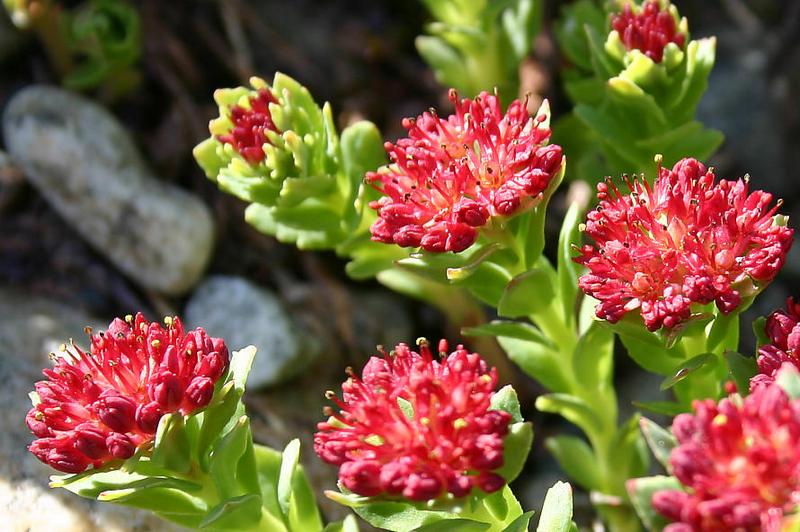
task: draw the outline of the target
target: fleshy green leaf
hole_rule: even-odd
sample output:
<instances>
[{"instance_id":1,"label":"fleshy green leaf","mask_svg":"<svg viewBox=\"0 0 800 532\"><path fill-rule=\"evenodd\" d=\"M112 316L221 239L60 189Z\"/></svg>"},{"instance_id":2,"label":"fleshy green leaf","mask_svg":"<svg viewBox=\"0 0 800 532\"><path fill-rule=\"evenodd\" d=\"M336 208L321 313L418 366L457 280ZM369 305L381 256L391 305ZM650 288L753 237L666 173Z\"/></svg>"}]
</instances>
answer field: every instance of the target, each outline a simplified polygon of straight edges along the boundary
<instances>
[{"instance_id":1,"label":"fleshy green leaf","mask_svg":"<svg viewBox=\"0 0 800 532\"><path fill-rule=\"evenodd\" d=\"M506 317L516 317L527 316L541 311L547 308L555 296L555 285L553 277L550 272L540 268L535 268L513 278L506 287L500 299L498 310L499 315Z\"/></svg>"},{"instance_id":2,"label":"fleshy green leaf","mask_svg":"<svg viewBox=\"0 0 800 532\"><path fill-rule=\"evenodd\" d=\"M514 423L523 422L518 397L516 392L511 385L506 385L494 394L491 399L490 410L502 410L511 414L511 422Z\"/></svg>"},{"instance_id":3,"label":"fleshy green leaf","mask_svg":"<svg viewBox=\"0 0 800 532\"><path fill-rule=\"evenodd\" d=\"M671 452L677 445L677 441L673 435L667 430L648 418L642 417L640 420L640 425L641 431L651 451L658 461L669 471L671 467L669 461Z\"/></svg>"},{"instance_id":4,"label":"fleshy green leaf","mask_svg":"<svg viewBox=\"0 0 800 532\"><path fill-rule=\"evenodd\" d=\"M504 337L538 343L549 348L556 348L551 340L544 336L542 332L534 325L529 323L503 320L494 320L490 322L482 325L462 329L462 335L467 336L480 337L484 336L499 337Z\"/></svg>"},{"instance_id":5,"label":"fleshy green leaf","mask_svg":"<svg viewBox=\"0 0 800 532\"><path fill-rule=\"evenodd\" d=\"M573 356L573 369L579 385L591 389L597 389L602 390L611 386L611 379L613 360L613 333L598 322L594 322L586 332L580 337Z\"/></svg>"},{"instance_id":6,"label":"fleshy green leaf","mask_svg":"<svg viewBox=\"0 0 800 532\"><path fill-rule=\"evenodd\" d=\"M631 479L625 484L632 503L635 510L642 522L648 530L661 530L667 523L666 519L656 512L652 505L652 497L655 492L665 490L678 490L683 489L675 477L657 476L649 477Z\"/></svg>"},{"instance_id":7,"label":"fleshy green leaf","mask_svg":"<svg viewBox=\"0 0 800 532\"><path fill-rule=\"evenodd\" d=\"M589 491L600 489L603 480L602 475L598 467L598 461L592 449L586 442L579 438L567 435L560 435L546 439L545 446L553 455L566 474L585 489Z\"/></svg>"},{"instance_id":8,"label":"fleshy green leaf","mask_svg":"<svg viewBox=\"0 0 800 532\"><path fill-rule=\"evenodd\" d=\"M791 399L796 399L800 398L800 373L795 367L788 364L785 364L777 373L775 381Z\"/></svg>"},{"instance_id":9,"label":"fleshy green leaf","mask_svg":"<svg viewBox=\"0 0 800 532\"><path fill-rule=\"evenodd\" d=\"M517 518L504 529L503 528L503 532L527 532L529 525L531 519L534 514L534 511L528 511L521 515Z\"/></svg>"},{"instance_id":10,"label":"fleshy green leaf","mask_svg":"<svg viewBox=\"0 0 800 532\"><path fill-rule=\"evenodd\" d=\"M580 398L563 393L553 393L539 396L536 401L536 408L542 412L556 413L560 415L581 428L586 432L596 432L601 430L599 419L591 407L584 401Z\"/></svg>"},{"instance_id":11,"label":"fleshy green leaf","mask_svg":"<svg viewBox=\"0 0 800 532\"><path fill-rule=\"evenodd\" d=\"M572 487L567 483L559 481L547 491L538 526L536 532L569 532L572 524L573 503L572 498Z\"/></svg>"},{"instance_id":12,"label":"fleshy green leaf","mask_svg":"<svg viewBox=\"0 0 800 532\"><path fill-rule=\"evenodd\" d=\"M732 351L728 351L724 354L728 367L728 372L733 381L736 385L738 393L743 397L749 394L750 379L759 372L755 357L747 357L737 352Z\"/></svg>"},{"instance_id":13,"label":"fleshy green leaf","mask_svg":"<svg viewBox=\"0 0 800 532\"><path fill-rule=\"evenodd\" d=\"M712 353L702 353L687 360L674 369L671 376L666 378L660 385L660 389L664 391L671 388L694 373L703 371L706 372L713 370L719 361L718 357Z\"/></svg>"},{"instance_id":14,"label":"fleshy green leaf","mask_svg":"<svg viewBox=\"0 0 800 532\"><path fill-rule=\"evenodd\" d=\"M508 482L513 481L521 472L524 466L532 445L533 437L533 430L531 422L519 422L509 426L509 432L504 439L504 462L502 467L495 472L501 476Z\"/></svg>"},{"instance_id":15,"label":"fleshy green leaf","mask_svg":"<svg viewBox=\"0 0 800 532\"><path fill-rule=\"evenodd\" d=\"M358 522L354 515L350 514L342 521L332 522L324 527L323 532L359 532Z\"/></svg>"},{"instance_id":16,"label":"fleshy green leaf","mask_svg":"<svg viewBox=\"0 0 800 532\"><path fill-rule=\"evenodd\" d=\"M539 343L502 336L497 340L511 360L516 364L528 375L540 382L549 390L565 391L570 389L569 383L560 366L558 355L555 351Z\"/></svg>"},{"instance_id":17,"label":"fleshy green leaf","mask_svg":"<svg viewBox=\"0 0 800 532\"><path fill-rule=\"evenodd\" d=\"M579 266L571 260L571 246L580 242L580 234L578 227L582 212L580 206L574 202L567 211L559 234L557 264L558 286L558 295L562 305L563 314L566 323L572 323L576 309L577 281L579 274Z\"/></svg>"}]
</instances>

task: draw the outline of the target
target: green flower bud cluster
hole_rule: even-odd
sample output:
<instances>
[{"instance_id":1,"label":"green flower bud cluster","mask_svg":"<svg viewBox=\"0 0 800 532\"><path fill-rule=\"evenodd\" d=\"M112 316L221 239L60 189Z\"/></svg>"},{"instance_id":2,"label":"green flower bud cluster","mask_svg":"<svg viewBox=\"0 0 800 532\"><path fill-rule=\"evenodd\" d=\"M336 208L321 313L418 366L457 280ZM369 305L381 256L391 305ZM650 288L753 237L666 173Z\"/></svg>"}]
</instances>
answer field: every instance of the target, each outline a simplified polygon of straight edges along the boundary
<instances>
[{"instance_id":1,"label":"green flower bud cluster","mask_svg":"<svg viewBox=\"0 0 800 532\"><path fill-rule=\"evenodd\" d=\"M575 104L573 112L562 119L554 129L554 140L563 145L572 162L571 177L597 181L604 176L630 172L652 174L655 169L653 154L661 153L667 167L684 157L708 158L723 141L720 131L708 129L695 119L698 104L708 85L708 78L715 59L716 38L690 40L687 20L679 16L677 9L666 0L649 0L640 5L630 0L614 0L601 7L593 0L580 0L564 8L556 31L560 46L574 67L565 71L565 90ZM665 43L665 34L673 38Z\"/></svg>"},{"instance_id":2,"label":"green flower bud cluster","mask_svg":"<svg viewBox=\"0 0 800 532\"><path fill-rule=\"evenodd\" d=\"M428 35L419 36L415 43L420 54L433 69L439 82L446 87L454 87L464 96L472 97L484 90L499 89L502 94L517 95L519 82L518 71L520 63L529 52L534 38L540 27L543 2L538 0L422 0L435 20L426 27Z\"/></svg>"},{"instance_id":3,"label":"green flower bud cluster","mask_svg":"<svg viewBox=\"0 0 800 532\"><path fill-rule=\"evenodd\" d=\"M251 88L241 87L217 90L214 96L221 114L209 124L211 136L194 148L194 156L209 178L215 181L221 189L250 203L245 214L247 221L262 232L275 236L282 242L295 244L302 249L333 249L354 233L361 223L361 208L357 201L365 172L386 163L381 135L372 123L364 121L349 126L339 136L329 103L319 107L307 89L288 76L277 73L271 86L260 78L251 78Z\"/></svg>"}]
</instances>

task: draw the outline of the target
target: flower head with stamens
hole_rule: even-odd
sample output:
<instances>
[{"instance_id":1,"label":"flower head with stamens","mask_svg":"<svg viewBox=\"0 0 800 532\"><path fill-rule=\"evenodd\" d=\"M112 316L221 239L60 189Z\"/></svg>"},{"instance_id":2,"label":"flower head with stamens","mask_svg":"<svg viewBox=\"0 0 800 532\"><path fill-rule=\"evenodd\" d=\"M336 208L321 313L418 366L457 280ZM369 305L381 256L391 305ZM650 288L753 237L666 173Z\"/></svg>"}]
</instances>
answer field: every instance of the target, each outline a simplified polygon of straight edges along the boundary
<instances>
[{"instance_id":1,"label":"flower head with stamens","mask_svg":"<svg viewBox=\"0 0 800 532\"><path fill-rule=\"evenodd\" d=\"M370 358L359 377L351 371L348 380L343 383L341 400L331 391L327 396L336 402L340 409L338 413L329 408L330 420L319 424L315 439L315 451L326 462L339 466L339 481L344 488L362 496L397 496L416 501L436 499L448 493L456 497L466 496L475 487L489 493L501 489L506 482L495 470L503 465L503 439L509 431L510 414L500 410L490 410L490 401L497 383L496 369L488 367L478 354L470 353L460 345L449 356L447 344L443 339L439 345L441 360L435 360L426 341L419 342L419 353L400 343L391 353Z\"/></svg>"},{"instance_id":2,"label":"flower head with stamens","mask_svg":"<svg viewBox=\"0 0 800 532\"><path fill-rule=\"evenodd\" d=\"M60 356L55 359L55 367L42 371L48 379L35 383L34 406L26 416L27 425L37 438L29 448L36 457L59 471L76 474L91 466L98 467L113 460L130 458L136 450L152 442L162 415L176 412L187 416L208 405L214 392L216 382L226 371L228 364L228 351L222 339L209 337L201 327L186 333L179 318L165 318L166 326L145 320L142 314L112 321L107 331L92 335L90 352L86 353L73 344L64 347Z\"/></svg>"},{"instance_id":3,"label":"flower head with stamens","mask_svg":"<svg viewBox=\"0 0 800 532\"><path fill-rule=\"evenodd\" d=\"M790 398L776 383L759 388L743 400L737 394L718 403L712 400L695 401L693 414L681 414L675 418L672 429L678 443L670 457L673 473L686 490L668 490L656 492L652 500L655 510L675 523L666 526L664 532L708 532L726 530L779 532L782 515L797 510L800 497L800 400Z\"/></svg>"},{"instance_id":4,"label":"flower head with stamens","mask_svg":"<svg viewBox=\"0 0 800 532\"><path fill-rule=\"evenodd\" d=\"M640 7L635 7L630 3L626 3L620 12L613 17L611 25L613 31L617 32L620 40L625 46L627 50L638 50L658 64L663 60L665 46L673 42L678 48L683 49L686 43L686 35L679 30L676 12L668 4L664 6L657 0L649 0Z\"/></svg>"},{"instance_id":5,"label":"flower head with stamens","mask_svg":"<svg viewBox=\"0 0 800 532\"><path fill-rule=\"evenodd\" d=\"M271 115L269 104L278 102L268 87L261 87L255 91L255 94L249 97L247 106L239 105L231 105L229 118L232 123L229 131L224 134L217 135L217 139L224 144L229 144L249 163L255 165L262 161L265 156L263 145L269 141L265 132L270 131L278 132Z\"/></svg>"},{"instance_id":6,"label":"flower head with stamens","mask_svg":"<svg viewBox=\"0 0 800 532\"><path fill-rule=\"evenodd\" d=\"M628 312L639 308L647 329L672 328L690 318L693 304L703 305L714 302L723 313L729 313L739 306L743 297L755 294L771 281L783 265L792 242L793 231L774 217L780 201L772 207L772 195L762 191L749 192L749 178L715 182L714 172L695 159L683 159L671 169L659 168L658 178L652 186L644 179L625 179L630 192L623 194L610 179L598 185L599 206L588 214L584 232L594 239L595 245L584 245L575 261L586 266L589 272L580 278L579 284L584 292L599 300L596 311L598 317L614 323Z\"/></svg>"},{"instance_id":7,"label":"flower head with stamens","mask_svg":"<svg viewBox=\"0 0 800 532\"><path fill-rule=\"evenodd\" d=\"M369 173L365 179L384 195L369 205L378 212L379 219L371 226L372 240L407 247L419 247L432 252L462 252L476 241L479 229L495 217L512 216L536 204L562 166L562 149L556 145L546 145L551 130L544 125L549 118L546 110L535 117L529 115L524 102L515 99L504 114L497 96L484 92L474 99L459 100L457 93L452 89L448 95L456 111L445 120L431 110L414 119L405 119L403 125L408 131L408 137L385 145L392 163L376 172Z\"/></svg>"},{"instance_id":8,"label":"flower head with stamens","mask_svg":"<svg viewBox=\"0 0 800 532\"><path fill-rule=\"evenodd\" d=\"M775 376L784 363L789 363L800 369L800 303L789 297L786 310L778 310L771 314L766 321L765 331L771 342L759 348L757 360L759 373L751 379L751 389L774 382Z\"/></svg>"}]
</instances>

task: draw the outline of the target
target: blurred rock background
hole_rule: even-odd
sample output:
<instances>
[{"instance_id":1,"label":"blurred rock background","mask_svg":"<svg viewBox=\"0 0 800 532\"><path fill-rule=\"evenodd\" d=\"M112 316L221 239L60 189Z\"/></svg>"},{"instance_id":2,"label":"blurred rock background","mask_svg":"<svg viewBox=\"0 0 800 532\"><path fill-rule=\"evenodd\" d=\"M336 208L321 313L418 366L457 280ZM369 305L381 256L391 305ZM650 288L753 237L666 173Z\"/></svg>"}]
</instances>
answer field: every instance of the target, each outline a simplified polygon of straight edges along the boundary
<instances>
[{"instance_id":1,"label":"blurred rock background","mask_svg":"<svg viewBox=\"0 0 800 532\"><path fill-rule=\"evenodd\" d=\"M23 421L30 389L53 346L73 336L81 344L83 325L99 326L116 316L142 310L151 318L174 313L227 338L233 349L255 342L261 349L248 401L257 440L279 448L299 433L304 445L304 460L328 518L340 516L342 510L326 502L321 490L335 486L335 471L312 456L311 436L324 404L324 390L338 388L345 366L361 366L376 344L412 343L417 336L457 338L435 310L398 296L373 283L353 283L343 274L343 262L330 253L301 253L255 231L243 221L243 204L210 183L193 162L190 149L207 135L206 122L217 113L211 97L214 88L242 84L252 73L269 79L277 69L299 79L321 101L330 100L340 125L363 116L377 123L388 140L401 134L400 120L435 105L445 109L446 96L414 49L413 40L427 19L420 3L385 0L195 0L134 2L142 22L141 84L133 93L110 101L102 92L85 94L107 109L107 129L85 127L86 113L94 117L94 104L69 99L61 106L33 93L30 84L58 84L38 41L14 28L0 10L0 109L6 108L0 154L0 394L5 406L0 422L0 515L11 516L11 530L164 530L163 525L144 515L80 501L76 496L47 489L48 471L23 449L30 439ZM800 221L800 15L800 3L780 0L715 0L696 2L675 1L696 36L718 35L717 63L700 109L701 121L726 133L726 143L712 161L721 177L734 178L749 172L752 186L769 190L786 201L781 211ZM515 487L526 508L539 508L545 489L562 475L541 446L546 436L571 428L532 409L538 386L523 379L522 398L536 431L536 448ZM570 106L559 87L559 53L548 27L520 72L524 90L550 98L555 117ZM793 248L787 267L743 319L746 352L753 351L749 320L781 306L788 295L800 295L800 247ZM623 408L630 410L630 400L657 400L658 379L643 375L623 357L618 357L618 381ZM566 203L566 186L551 210L549 230L556 231ZM118 246L146 234L146 247ZM548 21L557 13L559 1L547 1ZM112 206L99 200L105 196L118 198ZM587 506L586 494L578 496L578 506ZM21 91L29 97L9 103Z\"/></svg>"}]
</instances>

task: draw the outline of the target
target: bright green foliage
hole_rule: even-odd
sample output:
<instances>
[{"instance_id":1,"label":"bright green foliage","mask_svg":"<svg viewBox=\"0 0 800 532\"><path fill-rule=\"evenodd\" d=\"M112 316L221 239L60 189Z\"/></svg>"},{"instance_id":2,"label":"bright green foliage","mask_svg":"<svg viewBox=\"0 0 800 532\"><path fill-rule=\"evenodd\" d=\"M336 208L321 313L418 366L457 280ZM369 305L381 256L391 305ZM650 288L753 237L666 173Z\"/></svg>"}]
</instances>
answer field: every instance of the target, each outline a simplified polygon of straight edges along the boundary
<instances>
[{"instance_id":1,"label":"bright green foliage","mask_svg":"<svg viewBox=\"0 0 800 532\"><path fill-rule=\"evenodd\" d=\"M133 68L139 58L142 46L139 16L135 8L123 0L90 0L66 16L68 46L75 59L74 67L63 80L64 85L73 89L87 89L106 84L113 84L117 93L121 92L138 82L139 72Z\"/></svg>"},{"instance_id":2,"label":"bright green foliage","mask_svg":"<svg viewBox=\"0 0 800 532\"><path fill-rule=\"evenodd\" d=\"M602 7L592 0L579 0L563 8L556 32L560 46L574 67L564 71L566 92L575 104L574 111L561 119L554 129L554 142L561 144L572 161L570 177L596 182L606 175L640 173L655 175L654 154L663 154L665 166L670 167L681 158L692 157L702 160L713 154L724 138L720 132L704 128L694 117L715 60L716 41L714 37L689 41L687 20L679 17L677 9L666 0L661 1L678 23L678 30L687 36L685 50L672 43L665 47L663 61L658 64L638 50L627 50L616 31L610 29L611 17L633 0L612 0Z\"/></svg>"},{"instance_id":3,"label":"bright green foliage","mask_svg":"<svg viewBox=\"0 0 800 532\"><path fill-rule=\"evenodd\" d=\"M529 52L534 38L541 25L542 0L422 0L435 20L426 27L429 35L419 36L416 41L417 50L433 69L439 82L446 87L456 88L463 96L473 97L483 90L499 89L502 94L517 95L519 82L518 70L521 62Z\"/></svg>"},{"instance_id":4,"label":"bright green foliage","mask_svg":"<svg viewBox=\"0 0 800 532\"><path fill-rule=\"evenodd\" d=\"M360 122L346 128L340 137L335 126L330 106L319 107L307 89L288 76L277 73L271 86L259 78L251 78L252 88L217 89L214 97L220 109L220 117L210 122L209 129L212 135L194 149L195 158L209 178L217 182L221 189L250 203L245 218L260 231L275 236L282 242L295 243L300 249L332 249L351 236L359 226L364 205L357 202L365 172L376 168L385 162L382 138L374 125L368 122ZM269 90L277 101L268 106L277 131L267 131L263 149L265 156L260 162L251 163L239 154L232 145L220 141L219 136L229 133L232 127L231 110L234 106L250 108L249 98L256 96L258 89Z\"/></svg>"},{"instance_id":5,"label":"bright green foliage","mask_svg":"<svg viewBox=\"0 0 800 532\"><path fill-rule=\"evenodd\" d=\"M253 443L250 424L241 401L247 375L256 349L251 347L233 354L228 375L218 383L212 402L202 412L186 417L176 413L161 418L153 449L140 450L129 460L74 475L52 476L51 486L64 488L81 496L148 510L165 519L187 527L211 530L268 530L278 532L310 532L322 530L322 524L313 494L304 473L298 464L299 442L294 440L282 454Z\"/></svg>"}]
</instances>

